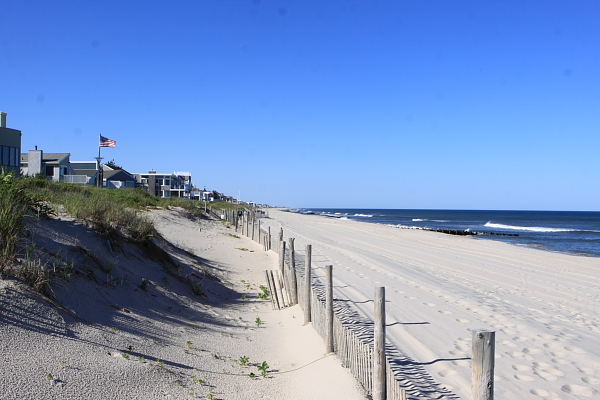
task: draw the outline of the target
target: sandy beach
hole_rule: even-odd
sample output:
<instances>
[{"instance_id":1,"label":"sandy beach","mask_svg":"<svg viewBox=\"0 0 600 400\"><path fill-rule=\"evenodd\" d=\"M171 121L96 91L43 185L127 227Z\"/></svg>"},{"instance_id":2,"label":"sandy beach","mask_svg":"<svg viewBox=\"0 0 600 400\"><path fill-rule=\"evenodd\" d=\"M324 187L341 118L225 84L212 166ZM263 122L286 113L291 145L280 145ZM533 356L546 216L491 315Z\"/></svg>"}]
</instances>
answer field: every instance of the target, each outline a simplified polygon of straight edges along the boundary
<instances>
[{"instance_id":1,"label":"sandy beach","mask_svg":"<svg viewBox=\"0 0 600 400\"><path fill-rule=\"evenodd\" d=\"M277 255L247 238L236 235L234 229L219 221L194 219L179 209L152 211L149 215L161 237L156 241L174 260L169 262L154 249L137 246L123 239L112 238L110 249L106 239L83 224L63 214L51 220L32 224L28 227L41 254L71 263L72 270L67 280L54 282L52 302L35 293L23 283L4 277L0 282L0 399L279 399L365 399L364 394L349 372L341 366L335 356L325 354L323 341L310 325L303 326L302 311L297 307L273 312L270 302L258 298L266 269L277 268ZM266 377L262 377L257 365L268 364ZM141 284L143 277L148 283L144 291Z\"/></svg>"},{"instance_id":2,"label":"sandy beach","mask_svg":"<svg viewBox=\"0 0 600 400\"><path fill-rule=\"evenodd\" d=\"M333 264L334 296L338 302L370 319L373 313L373 294L376 286L386 286L387 338L400 353L390 356L403 373L403 382L410 398L470 398L471 362L471 330L480 328L496 330L495 394L498 399L565 399L600 398L600 350L598 343L600 320L597 311L600 298L600 259L554 253L471 237L445 235L441 233L400 229L381 225L292 213L271 209L268 217L261 220L262 227L270 227L273 234L284 228L284 240L294 237L296 251L302 255L306 244L312 244L312 257L315 274L322 277L325 264Z\"/></svg>"}]
</instances>

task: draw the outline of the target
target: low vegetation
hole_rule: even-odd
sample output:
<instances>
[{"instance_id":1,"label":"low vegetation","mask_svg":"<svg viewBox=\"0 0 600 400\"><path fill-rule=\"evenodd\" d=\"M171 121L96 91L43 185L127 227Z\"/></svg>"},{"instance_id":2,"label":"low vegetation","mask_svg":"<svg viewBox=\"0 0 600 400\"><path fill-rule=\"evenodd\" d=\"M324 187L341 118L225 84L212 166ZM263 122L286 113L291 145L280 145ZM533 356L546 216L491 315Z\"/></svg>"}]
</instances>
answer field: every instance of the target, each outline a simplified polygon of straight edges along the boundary
<instances>
[{"instance_id":1,"label":"low vegetation","mask_svg":"<svg viewBox=\"0 0 600 400\"><path fill-rule=\"evenodd\" d=\"M50 269L43 261L33 258L32 243L26 228L28 219L39 219L65 213L88 224L101 234L108 237L123 236L132 241L153 248L153 224L141 211L151 208L159 208L180 207L196 217L203 217L204 214L199 202L179 198L159 199L140 189L129 189L109 190L95 187L53 182L42 176L17 178L11 173L0 173L0 275L8 275L22 278L34 289L41 292L46 292L52 275L67 277L70 272L69 265L52 265ZM193 293L200 296L204 294L199 289L192 287Z\"/></svg>"}]
</instances>

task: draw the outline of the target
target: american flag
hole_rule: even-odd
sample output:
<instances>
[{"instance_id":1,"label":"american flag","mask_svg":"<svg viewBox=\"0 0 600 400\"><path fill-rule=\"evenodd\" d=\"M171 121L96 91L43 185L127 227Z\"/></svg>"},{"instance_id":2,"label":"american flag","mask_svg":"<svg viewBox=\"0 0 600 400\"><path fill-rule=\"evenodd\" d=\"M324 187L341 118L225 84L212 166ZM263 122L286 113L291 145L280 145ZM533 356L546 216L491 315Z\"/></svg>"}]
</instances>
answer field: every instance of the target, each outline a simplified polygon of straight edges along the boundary
<instances>
[{"instance_id":1,"label":"american flag","mask_svg":"<svg viewBox=\"0 0 600 400\"><path fill-rule=\"evenodd\" d=\"M116 144L116 140L112 140L101 135L100 136L100 142L99 147L110 147L114 148Z\"/></svg>"}]
</instances>

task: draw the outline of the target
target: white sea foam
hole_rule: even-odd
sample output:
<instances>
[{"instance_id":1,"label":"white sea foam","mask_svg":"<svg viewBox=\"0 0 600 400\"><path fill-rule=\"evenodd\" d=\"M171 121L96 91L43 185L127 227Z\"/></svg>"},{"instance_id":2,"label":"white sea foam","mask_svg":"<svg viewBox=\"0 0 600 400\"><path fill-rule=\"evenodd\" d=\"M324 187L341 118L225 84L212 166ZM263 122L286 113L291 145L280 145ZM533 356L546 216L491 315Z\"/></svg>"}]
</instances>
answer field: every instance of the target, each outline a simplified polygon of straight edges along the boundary
<instances>
[{"instance_id":1,"label":"white sea foam","mask_svg":"<svg viewBox=\"0 0 600 400\"><path fill-rule=\"evenodd\" d=\"M418 222L427 221L427 219L421 219L415 218L411 220L414 222Z\"/></svg>"},{"instance_id":2,"label":"white sea foam","mask_svg":"<svg viewBox=\"0 0 600 400\"><path fill-rule=\"evenodd\" d=\"M541 232L572 232L578 230L572 229L557 228L545 227L531 227L517 226L500 224L488 222L483 226L492 228L503 229L520 230L524 231Z\"/></svg>"},{"instance_id":3,"label":"white sea foam","mask_svg":"<svg viewBox=\"0 0 600 400\"><path fill-rule=\"evenodd\" d=\"M353 216L360 217L373 217L373 215L363 214L356 214Z\"/></svg>"}]
</instances>

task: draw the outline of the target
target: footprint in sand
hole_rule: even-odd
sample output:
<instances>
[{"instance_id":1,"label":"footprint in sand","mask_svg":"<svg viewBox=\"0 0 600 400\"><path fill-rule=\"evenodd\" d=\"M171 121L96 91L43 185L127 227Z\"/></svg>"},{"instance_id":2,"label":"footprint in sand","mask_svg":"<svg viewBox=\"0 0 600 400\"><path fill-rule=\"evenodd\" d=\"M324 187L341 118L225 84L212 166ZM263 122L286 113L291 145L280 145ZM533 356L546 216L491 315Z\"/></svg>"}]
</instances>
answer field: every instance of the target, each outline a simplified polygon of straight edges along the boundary
<instances>
[{"instance_id":1,"label":"footprint in sand","mask_svg":"<svg viewBox=\"0 0 600 400\"><path fill-rule=\"evenodd\" d=\"M593 393L592 389L582 386L573 384L569 384L567 385L563 385L561 388L562 391L571 394L578 396L590 397L594 394Z\"/></svg>"},{"instance_id":2,"label":"footprint in sand","mask_svg":"<svg viewBox=\"0 0 600 400\"><path fill-rule=\"evenodd\" d=\"M522 349L522 352L526 354L532 355L542 353L542 350L531 348L526 348Z\"/></svg>"},{"instance_id":3,"label":"footprint in sand","mask_svg":"<svg viewBox=\"0 0 600 400\"><path fill-rule=\"evenodd\" d=\"M450 311L442 310L440 310L437 312L448 315L454 314Z\"/></svg>"},{"instance_id":4,"label":"footprint in sand","mask_svg":"<svg viewBox=\"0 0 600 400\"><path fill-rule=\"evenodd\" d=\"M587 352L583 349L577 347L571 346L565 346L564 348L569 351L572 352L582 354L586 353Z\"/></svg>"},{"instance_id":5,"label":"footprint in sand","mask_svg":"<svg viewBox=\"0 0 600 400\"><path fill-rule=\"evenodd\" d=\"M532 369L533 368L527 365L518 364L516 365L512 365L512 367L514 370L521 371L531 371Z\"/></svg>"},{"instance_id":6,"label":"footprint in sand","mask_svg":"<svg viewBox=\"0 0 600 400\"><path fill-rule=\"evenodd\" d=\"M525 381L530 382L535 380L536 379L528 375L514 375L514 378L521 381Z\"/></svg>"},{"instance_id":7,"label":"footprint in sand","mask_svg":"<svg viewBox=\"0 0 600 400\"><path fill-rule=\"evenodd\" d=\"M534 362L533 365L534 367L539 368L551 368L552 366L553 365L543 362Z\"/></svg>"},{"instance_id":8,"label":"footprint in sand","mask_svg":"<svg viewBox=\"0 0 600 400\"><path fill-rule=\"evenodd\" d=\"M536 395L542 397L549 397L551 393L543 389L533 389L529 391L531 394Z\"/></svg>"},{"instance_id":9,"label":"footprint in sand","mask_svg":"<svg viewBox=\"0 0 600 400\"><path fill-rule=\"evenodd\" d=\"M580 367L579 369L578 367L579 372L583 373L587 375L594 375L595 373L595 371L591 368L584 367Z\"/></svg>"},{"instance_id":10,"label":"footprint in sand","mask_svg":"<svg viewBox=\"0 0 600 400\"><path fill-rule=\"evenodd\" d=\"M558 380L558 376L542 371L536 371L535 374L539 376L545 380L549 382L553 382L557 380Z\"/></svg>"},{"instance_id":11,"label":"footprint in sand","mask_svg":"<svg viewBox=\"0 0 600 400\"><path fill-rule=\"evenodd\" d=\"M455 320L461 323L468 323L471 321L467 319L457 319Z\"/></svg>"},{"instance_id":12,"label":"footprint in sand","mask_svg":"<svg viewBox=\"0 0 600 400\"><path fill-rule=\"evenodd\" d=\"M498 340L498 343L504 345L508 347L516 347L518 346L510 341L506 340Z\"/></svg>"},{"instance_id":13,"label":"footprint in sand","mask_svg":"<svg viewBox=\"0 0 600 400\"><path fill-rule=\"evenodd\" d=\"M436 304L432 303L423 303L424 305L432 307L437 305Z\"/></svg>"},{"instance_id":14,"label":"footprint in sand","mask_svg":"<svg viewBox=\"0 0 600 400\"><path fill-rule=\"evenodd\" d=\"M416 299L416 297L408 296L403 296L407 299Z\"/></svg>"},{"instance_id":15,"label":"footprint in sand","mask_svg":"<svg viewBox=\"0 0 600 400\"><path fill-rule=\"evenodd\" d=\"M590 377L584 377L580 379L585 383L590 384L599 384L600 382L600 380L596 378Z\"/></svg>"},{"instance_id":16,"label":"footprint in sand","mask_svg":"<svg viewBox=\"0 0 600 400\"><path fill-rule=\"evenodd\" d=\"M513 358L518 359L522 359L524 355L522 352L507 352L504 354L506 354Z\"/></svg>"},{"instance_id":17,"label":"footprint in sand","mask_svg":"<svg viewBox=\"0 0 600 400\"><path fill-rule=\"evenodd\" d=\"M456 375L457 373L456 371L448 369L440 371L439 370L438 375L445 377Z\"/></svg>"}]
</instances>

